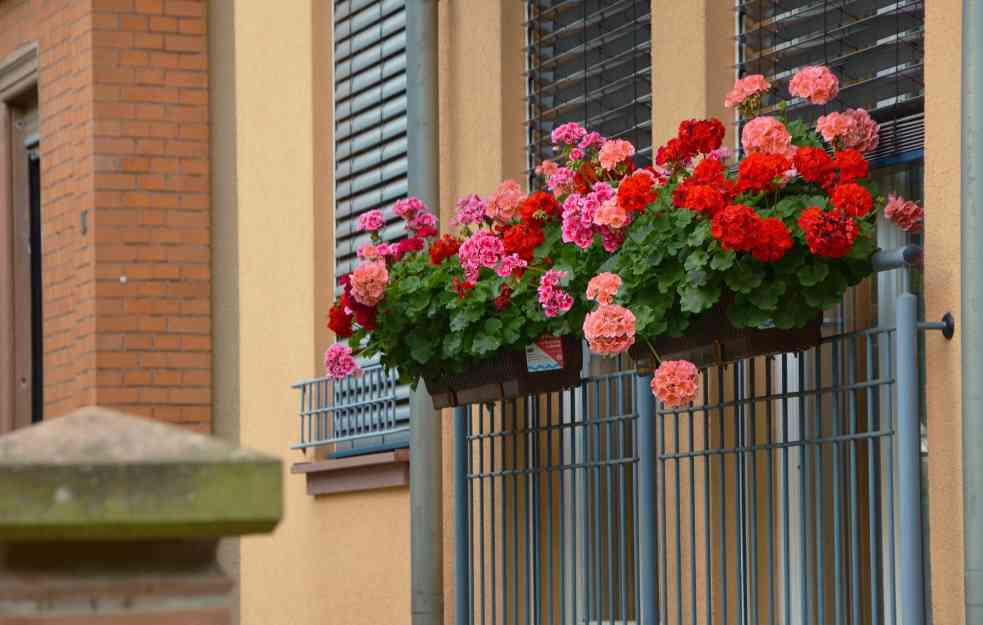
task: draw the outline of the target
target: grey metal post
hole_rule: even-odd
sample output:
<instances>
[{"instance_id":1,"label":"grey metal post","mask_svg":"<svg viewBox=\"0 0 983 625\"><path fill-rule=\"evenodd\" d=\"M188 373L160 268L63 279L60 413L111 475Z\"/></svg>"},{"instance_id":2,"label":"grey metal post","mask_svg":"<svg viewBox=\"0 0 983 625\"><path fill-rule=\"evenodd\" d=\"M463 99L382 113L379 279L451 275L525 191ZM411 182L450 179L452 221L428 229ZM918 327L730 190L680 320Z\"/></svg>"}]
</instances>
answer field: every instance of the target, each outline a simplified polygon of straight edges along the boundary
<instances>
[{"instance_id":1,"label":"grey metal post","mask_svg":"<svg viewBox=\"0 0 983 625\"><path fill-rule=\"evenodd\" d=\"M896 438L900 527L899 545L901 616L903 625L922 625L924 616L922 537L921 477L919 400L917 298L908 291L898 296L896 339L896 382L898 398L898 414Z\"/></svg>"},{"instance_id":2,"label":"grey metal post","mask_svg":"<svg viewBox=\"0 0 983 625\"><path fill-rule=\"evenodd\" d=\"M638 589L640 600L640 615L639 624L644 625L659 625L657 564L658 552L657 517L657 468L656 427L654 411L654 399L650 387L652 375L647 374L635 377L638 418L638 499L639 582Z\"/></svg>"},{"instance_id":3,"label":"grey metal post","mask_svg":"<svg viewBox=\"0 0 983 625\"><path fill-rule=\"evenodd\" d=\"M983 451L980 444L983 438L983 389L978 382L983 374L983 247L979 243L983 228L983 162L980 152L983 133L983 62L980 38L983 34L983 7L978 0L963 0L962 60L961 227L961 314L960 326L962 383L961 397L962 417L966 624L983 625Z\"/></svg>"},{"instance_id":4,"label":"grey metal post","mask_svg":"<svg viewBox=\"0 0 983 625\"><path fill-rule=\"evenodd\" d=\"M442 479L442 441L440 413L434 409L425 385L421 382L411 397L410 471L411 493L411 619L412 625L443 625L443 548ZM408 177L409 194L419 198L432 209L436 209L439 197L437 36L438 32L437 0L415 0L406 4L407 59Z\"/></svg>"},{"instance_id":5,"label":"grey metal post","mask_svg":"<svg viewBox=\"0 0 983 625\"><path fill-rule=\"evenodd\" d=\"M454 514L454 546L455 550L454 571L454 625L466 625L470 624L469 605L470 588L469 567L467 473L467 453L468 449L467 430L469 411L467 407L459 407L454 410L453 440L454 482L453 504Z\"/></svg>"}]
</instances>

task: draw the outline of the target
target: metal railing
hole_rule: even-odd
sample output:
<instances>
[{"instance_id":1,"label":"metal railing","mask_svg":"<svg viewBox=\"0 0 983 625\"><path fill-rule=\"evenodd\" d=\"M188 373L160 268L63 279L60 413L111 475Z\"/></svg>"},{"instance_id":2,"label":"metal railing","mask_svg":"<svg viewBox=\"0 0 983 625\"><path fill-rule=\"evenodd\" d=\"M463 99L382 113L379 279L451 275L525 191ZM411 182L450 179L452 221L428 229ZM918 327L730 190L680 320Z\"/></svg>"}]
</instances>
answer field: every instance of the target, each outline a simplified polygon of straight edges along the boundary
<instances>
[{"instance_id":1,"label":"metal railing","mask_svg":"<svg viewBox=\"0 0 983 625\"><path fill-rule=\"evenodd\" d=\"M924 623L926 577L923 562L918 332L931 328L952 336L951 316L938 323L917 322L917 298L903 288L895 303L896 325L825 337L819 346L808 351L754 358L702 370L702 396L688 408L673 411L657 405L649 389L650 376L627 372L591 378L567 391L496 404L462 407L455 410L455 623L533 625L609 623L843 625ZM875 271L898 269L919 261L918 247L910 246L875 255Z\"/></svg>"},{"instance_id":2,"label":"metal railing","mask_svg":"<svg viewBox=\"0 0 983 625\"><path fill-rule=\"evenodd\" d=\"M394 372L387 372L379 365L365 367L362 377L336 380L326 377L304 380L293 385L299 392L299 440L290 448L299 449L328 446L334 447L371 444L375 447L396 441L406 442L409 430L406 387L400 386Z\"/></svg>"}]
</instances>

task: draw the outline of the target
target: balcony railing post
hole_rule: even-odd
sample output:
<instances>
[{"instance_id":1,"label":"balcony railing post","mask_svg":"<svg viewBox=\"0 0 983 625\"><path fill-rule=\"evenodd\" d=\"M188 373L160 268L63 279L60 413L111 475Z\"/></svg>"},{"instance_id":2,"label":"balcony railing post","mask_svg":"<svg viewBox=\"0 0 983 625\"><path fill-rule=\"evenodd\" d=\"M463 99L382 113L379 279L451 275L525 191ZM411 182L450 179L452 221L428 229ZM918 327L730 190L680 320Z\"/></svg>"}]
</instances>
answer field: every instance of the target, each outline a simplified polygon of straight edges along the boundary
<instances>
[{"instance_id":1,"label":"balcony railing post","mask_svg":"<svg viewBox=\"0 0 983 625\"><path fill-rule=\"evenodd\" d=\"M467 406L454 408L453 421L453 447L454 477L453 481L454 543L454 625L469 625L471 621L468 608L470 595L468 527L467 460L468 442L467 438L469 411Z\"/></svg>"},{"instance_id":2,"label":"balcony railing post","mask_svg":"<svg viewBox=\"0 0 983 625\"><path fill-rule=\"evenodd\" d=\"M900 530L899 559L901 622L905 625L922 625L924 616L922 534L921 479L921 445L919 407L917 297L909 292L904 292L898 297L896 339L896 379L898 399L898 416L896 440L898 475Z\"/></svg>"},{"instance_id":3,"label":"balcony railing post","mask_svg":"<svg viewBox=\"0 0 983 625\"><path fill-rule=\"evenodd\" d=\"M658 606L657 549L657 470L656 427L654 409L654 398L650 389L651 374L636 376L635 381L636 386L635 393L638 415L638 490L639 581L640 615L639 624L644 625L658 625L659 617Z\"/></svg>"}]
</instances>

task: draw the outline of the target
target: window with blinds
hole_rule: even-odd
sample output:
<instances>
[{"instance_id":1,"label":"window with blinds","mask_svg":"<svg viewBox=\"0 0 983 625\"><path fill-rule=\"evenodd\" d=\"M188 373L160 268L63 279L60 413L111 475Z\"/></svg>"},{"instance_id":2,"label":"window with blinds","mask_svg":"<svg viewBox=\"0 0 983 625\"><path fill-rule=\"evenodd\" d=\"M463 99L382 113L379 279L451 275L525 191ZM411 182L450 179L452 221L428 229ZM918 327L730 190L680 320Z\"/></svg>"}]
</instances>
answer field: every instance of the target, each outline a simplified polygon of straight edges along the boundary
<instances>
[{"instance_id":1,"label":"window with blinds","mask_svg":"<svg viewBox=\"0 0 983 625\"><path fill-rule=\"evenodd\" d=\"M358 216L372 209L382 209L388 223L381 234L387 242L404 237L403 223L391 210L393 202L407 195L406 17L404 0L339 0L334 3L334 72L335 276L339 278L351 272L357 261L356 250L370 239L356 228ZM330 427L336 456L406 446L408 439L405 427L409 420L408 387L398 386L382 395L375 392L371 375L353 382L359 388L333 389L331 401L335 406L357 400L356 418L334 418ZM378 406L364 400L378 395ZM372 362L362 362L363 369L371 370Z\"/></svg>"},{"instance_id":2,"label":"window with blinds","mask_svg":"<svg viewBox=\"0 0 983 625\"><path fill-rule=\"evenodd\" d=\"M550 140L552 130L563 123L576 122L609 138L623 138L632 142L637 148L636 163L648 163L651 159L651 0L526 0L527 63L527 147L530 184L536 185L532 170L542 160L554 156Z\"/></svg>"},{"instance_id":3,"label":"window with blinds","mask_svg":"<svg viewBox=\"0 0 983 625\"><path fill-rule=\"evenodd\" d=\"M788 116L811 121L828 111L861 107L867 109L880 126L880 143L868 157L875 165L921 158L924 144L924 79L923 66L924 0L739 0L737 4L738 22L738 75L763 74L772 82L774 94L787 94L788 81L801 67L820 64L829 66L840 78L841 88L836 99L824 106L817 106L801 100L793 102L788 111ZM765 114L775 109L778 99L765 103Z\"/></svg>"}]
</instances>

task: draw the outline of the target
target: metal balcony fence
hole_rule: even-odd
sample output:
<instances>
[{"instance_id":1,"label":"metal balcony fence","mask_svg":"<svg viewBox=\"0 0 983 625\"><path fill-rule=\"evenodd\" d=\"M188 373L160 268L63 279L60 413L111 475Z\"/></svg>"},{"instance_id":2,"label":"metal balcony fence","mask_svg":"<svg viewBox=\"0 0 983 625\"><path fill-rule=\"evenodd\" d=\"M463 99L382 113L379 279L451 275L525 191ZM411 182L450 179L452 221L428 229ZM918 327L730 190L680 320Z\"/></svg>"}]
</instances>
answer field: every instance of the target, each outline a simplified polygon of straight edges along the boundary
<instances>
[{"instance_id":1,"label":"metal balcony fence","mask_svg":"<svg viewBox=\"0 0 983 625\"><path fill-rule=\"evenodd\" d=\"M670 410L656 404L648 388L650 377L630 371L589 378L568 391L495 404L466 406L455 411L455 622L477 625L544 625L605 623L847 625L924 623L926 577L923 562L918 330L941 325L916 323L917 299L906 291L896 299L897 325L827 336L815 350L751 359L702 370L702 397L684 410Z\"/></svg>"}]
</instances>

